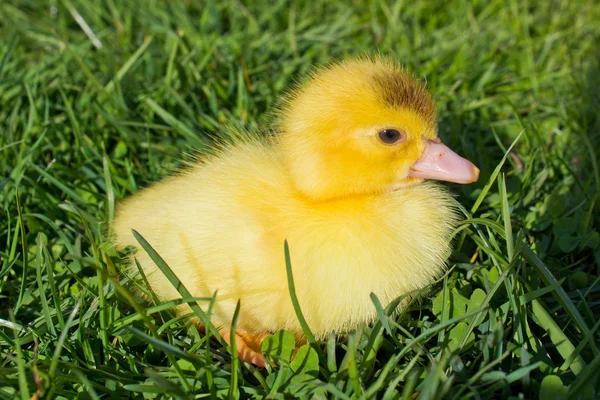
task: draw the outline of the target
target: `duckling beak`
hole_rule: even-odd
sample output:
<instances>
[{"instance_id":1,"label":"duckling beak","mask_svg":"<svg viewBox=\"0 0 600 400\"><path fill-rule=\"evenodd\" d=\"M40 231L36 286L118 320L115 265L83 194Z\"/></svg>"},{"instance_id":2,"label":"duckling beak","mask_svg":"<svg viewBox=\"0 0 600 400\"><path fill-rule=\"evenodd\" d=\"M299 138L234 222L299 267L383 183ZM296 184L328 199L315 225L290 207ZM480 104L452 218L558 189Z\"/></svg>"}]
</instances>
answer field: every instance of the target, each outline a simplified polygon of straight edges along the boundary
<instances>
[{"instance_id":1,"label":"duckling beak","mask_svg":"<svg viewBox=\"0 0 600 400\"><path fill-rule=\"evenodd\" d=\"M420 158L412 167L409 176L412 177L426 179L433 179L464 184L471 183L477 181L479 176L479 169L472 163L466 159L461 157L437 139L433 141L429 140L425 140L425 148Z\"/></svg>"}]
</instances>

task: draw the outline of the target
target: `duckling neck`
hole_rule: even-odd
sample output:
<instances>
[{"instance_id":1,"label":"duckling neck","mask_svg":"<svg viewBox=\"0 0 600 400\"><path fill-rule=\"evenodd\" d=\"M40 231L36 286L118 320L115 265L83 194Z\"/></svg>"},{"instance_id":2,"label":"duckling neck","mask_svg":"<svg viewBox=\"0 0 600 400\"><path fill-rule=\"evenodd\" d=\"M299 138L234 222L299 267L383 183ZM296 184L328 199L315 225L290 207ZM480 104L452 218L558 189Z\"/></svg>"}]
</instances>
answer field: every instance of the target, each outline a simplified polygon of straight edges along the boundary
<instances>
[{"instance_id":1,"label":"duckling neck","mask_svg":"<svg viewBox=\"0 0 600 400\"><path fill-rule=\"evenodd\" d=\"M314 153L307 156L298 154L284 152L283 163L289 174L293 186L300 195L310 202L318 203L350 198L368 197L392 191L395 183L385 181L386 176L380 176L369 173L356 173L361 170L372 171L376 166L365 165L349 160L347 154L331 154L323 155ZM348 168L353 168L352 174L348 172Z\"/></svg>"}]
</instances>

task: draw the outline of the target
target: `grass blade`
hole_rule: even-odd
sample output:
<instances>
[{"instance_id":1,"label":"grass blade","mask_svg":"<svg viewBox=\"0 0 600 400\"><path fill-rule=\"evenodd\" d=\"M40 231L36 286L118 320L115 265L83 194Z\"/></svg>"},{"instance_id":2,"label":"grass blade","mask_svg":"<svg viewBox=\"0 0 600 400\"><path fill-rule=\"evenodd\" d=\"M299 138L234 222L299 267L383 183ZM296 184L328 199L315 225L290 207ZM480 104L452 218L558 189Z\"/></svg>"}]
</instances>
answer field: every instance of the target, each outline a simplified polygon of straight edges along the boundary
<instances>
[{"instance_id":1,"label":"grass blade","mask_svg":"<svg viewBox=\"0 0 600 400\"><path fill-rule=\"evenodd\" d=\"M588 388L587 393L593 393L593 386L595 382L598 382L598 377L600 374L600 355L596 355L596 356L588 366L577 377L574 382L569 385L569 389L568 396L569 399L578 398L584 393L586 393L586 386Z\"/></svg>"},{"instance_id":2,"label":"grass blade","mask_svg":"<svg viewBox=\"0 0 600 400\"><path fill-rule=\"evenodd\" d=\"M377 311L378 316L379 320L385 329L388 334L390 335L392 334L387 315L386 315L384 310L379 300L375 294L371 292L370 297Z\"/></svg>"},{"instance_id":3,"label":"grass blade","mask_svg":"<svg viewBox=\"0 0 600 400\"><path fill-rule=\"evenodd\" d=\"M524 132L522 130L519 134L508 148L499 164L497 165L489 179L487 184L485 185L477 199L471 209L471 214L474 214L476 212L488 193L491 187L496 180L499 174L501 169L506 161L508 156L513 148L519 140Z\"/></svg>"},{"instance_id":4,"label":"grass blade","mask_svg":"<svg viewBox=\"0 0 600 400\"><path fill-rule=\"evenodd\" d=\"M303 332L306 337L308 342L317 352L321 365L325 364L325 358L312 333L305 319L300 306L296 293L292 270L291 260L288 242L285 239L284 244L284 251L288 286L291 299L295 312Z\"/></svg>"},{"instance_id":5,"label":"grass blade","mask_svg":"<svg viewBox=\"0 0 600 400\"><path fill-rule=\"evenodd\" d=\"M73 372L78 379L82 384L82 385L86 390L91 399L95 400L99 400L100 398L90 382L87 378L80 370L74 368Z\"/></svg>"},{"instance_id":6,"label":"grass blade","mask_svg":"<svg viewBox=\"0 0 600 400\"><path fill-rule=\"evenodd\" d=\"M16 192L16 202L17 206L18 218L19 229L21 237L22 256L23 258L22 265L23 269L22 276L21 285L18 297L16 303L14 307L14 313L17 314L21 306L24 296L26 292L26 288L28 275L28 252L26 246L27 246L25 225L24 224L19 192L17 187ZM16 244L16 240L14 243Z\"/></svg>"},{"instance_id":7,"label":"grass blade","mask_svg":"<svg viewBox=\"0 0 600 400\"><path fill-rule=\"evenodd\" d=\"M239 363L239 359L236 346L236 332L237 322L239 314L240 308L240 301L238 300L235 310L230 331L230 346L232 359L231 368L231 377L229 390L228 397L229 400L237 399L239 395L238 380Z\"/></svg>"},{"instance_id":8,"label":"grass blade","mask_svg":"<svg viewBox=\"0 0 600 400\"><path fill-rule=\"evenodd\" d=\"M106 188L107 203L108 227L109 225L108 237L112 237L112 221L114 220L115 212L115 194L110 170L109 166L109 162L106 154L103 154L103 167L104 177Z\"/></svg>"},{"instance_id":9,"label":"grass blade","mask_svg":"<svg viewBox=\"0 0 600 400\"><path fill-rule=\"evenodd\" d=\"M206 363L201 359L197 357L187 353L176 347L170 344L159 339L149 335L133 327L129 327L127 330L145 342L166 353L185 360L189 362L198 368L205 366Z\"/></svg>"},{"instance_id":10,"label":"grass blade","mask_svg":"<svg viewBox=\"0 0 600 400\"><path fill-rule=\"evenodd\" d=\"M532 300L532 312L537 318L538 323L548 334L559 352L565 361L575 352L575 347L571 341L538 300ZM574 374L577 375L586 367L585 361L579 355L570 363L569 367Z\"/></svg>"},{"instance_id":11,"label":"grass blade","mask_svg":"<svg viewBox=\"0 0 600 400\"><path fill-rule=\"evenodd\" d=\"M357 342L357 336L360 332L356 332L348 336L348 350L347 348L348 361L347 365L348 373L353 389L355 396L361 396L364 392L361 384L359 378L359 374L357 362L356 358Z\"/></svg>"},{"instance_id":12,"label":"grass blade","mask_svg":"<svg viewBox=\"0 0 600 400\"><path fill-rule=\"evenodd\" d=\"M130 70L138 59L141 57L148 47L152 42L153 38L150 37L146 39L145 38L144 42L136 51L123 65L117 72L115 77L105 86L104 90L107 92L111 92L114 88L116 82L120 82L123 78Z\"/></svg>"},{"instance_id":13,"label":"grass blade","mask_svg":"<svg viewBox=\"0 0 600 400\"><path fill-rule=\"evenodd\" d=\"M71 312L65 324L65 328L61 332L56 345L51 362L48 373L51 381L56 377L56 372L60 358L68 333L68 332L72 325L75 317L76 316L83 301L83 293L79 299L76 303Z\"/></svg>"},{"instance_id":14,"label":"grass blade","mask_svg":"<svg viewBox=\"0 0 600 400\"><path fill-rule=\"evenodd\" d=\"M183 298L191 298L193 297L189 291L163 259L141 235L137 231L132 230L133 235L140 245L153 261L169 281L181 295ZM189 305L196 316L197 316L206 328L210 330L215 337L222 341L221 336L211 322L207 316L197 303L193 303Z\"/></svg>"},{"instance_id":15,"label":"grass blade","mask_svg":"<svg viewBox=\"0 0 600 400\"><path fill-rule=\"evenodd\" d=\"M514 255L514 244L512 228L510 216L510 211L508 203L505 178L504 174L502 174L501 183L499 180L499 191L501 195L502 203L502 213L504 224L505 238L507 247L508 259L509 262L512 262Z\"/></svg>"},{"instance_id":16,"label":"grass blade","mask_svg":"<svg viewBox=\"0 0 600 400\"><path fill-rule=\"evenodd\" d=\"M19 330L12 328L14 337L14 346L16 354L16 361L18 373L18 379L21 399L26 400L30 398L27 375L25 369L25 362L23 358L23 354L20 341L19 334ZM9 310L10 319L14 327L16 324L15 319L12 310Z\"/></svg>"},{"instance_id":17,"label":"grass blade","mask_svg":"<svg viewBox=\"0 0 600 400\"><path fill-rule=\"evenodd\" d=\"M7 65L10 60L11 55L13 51L19 40L19 36L15 33L12 38L8 47L0 63L0 80L2 80L5 66Z\"/></svg>"},{"instance_id":18,"label":"grass blade","mask_svg":"<svg viewBox=\"0 0 600 400\"><path fill-rule=\"evenodd\" d=\"M36 264L36 276L37 280L40 299L42 306L42 311L45 317L45 321L49 331L51 332L53 336L57 336L54 326L45 292L45 287L42 281L42 260L44 256L43 251L44 244L41 233L38 233L37 239ZM60 309L57 309L57 313L60 313Z\"/></svg>"},{"instance_id":19,"label":"grass blade","mask_svg":"<svg viewBox=\"0 0 600 400\"><path fill-rule=\"evenodd\" d=\"M80 197L77 193L60 181L51 175L46 171L38 166L32 163L33 168L41 175L58 188L64 193L72 200L76 202L81 205L85 206L87 202Z\"/></svg>"},{"instance_id":20,"label":"grass blade","mask_svg":"<svg viewBox=\"0 0 600 400\"><path fill-rule=\"evenodd\" d=\"M146 98L145 102L151 109L163 119L166 123L183 136L188 140L189 140L191 145L195 147L200 149L206 146L204 142L201 137L189 128L182 122L180 121L150 98Z\"/></svg>"},{"instance_id":21,"label":"grass blade","mask_svg":"<svg viewBox=\"0 0 600 400\"><path fill-rule=\"evenodd\" d=\"M576 325L582 331L585 336L589 335L589 328L575 305L561 286L557 286L557 289L552 293L557 300L569 315ZM547 267L527 245L523 243L523 255L527 262L535 268L539 275L546 285L554 285L558 282L556 279ZM599 353L595 343L592 341L590 345L595 356Z\"/></svg>"}]
</instances>

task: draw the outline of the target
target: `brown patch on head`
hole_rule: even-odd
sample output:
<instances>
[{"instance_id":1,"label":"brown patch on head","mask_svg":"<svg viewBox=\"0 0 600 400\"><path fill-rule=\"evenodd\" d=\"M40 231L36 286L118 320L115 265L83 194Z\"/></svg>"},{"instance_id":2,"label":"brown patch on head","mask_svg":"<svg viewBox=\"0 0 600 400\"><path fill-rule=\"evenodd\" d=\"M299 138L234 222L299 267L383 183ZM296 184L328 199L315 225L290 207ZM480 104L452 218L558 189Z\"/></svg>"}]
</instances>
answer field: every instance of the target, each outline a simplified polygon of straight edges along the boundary
<instances>
[{"instance_id":1,"label":"brown patch on head","mask_svg":"<svg viewBox=\"0 0 600 400\"><path fill-rule=\"evenodd\" d=\"M425 121L435 125L437 120L437 115L435 103L432 97L418 81L409 73L400 69L394 68L383 68L374 72L371 78L371 83L385 105L394 108L403 108L411 110L422 116Z\"/></svg>"}]
</instances>

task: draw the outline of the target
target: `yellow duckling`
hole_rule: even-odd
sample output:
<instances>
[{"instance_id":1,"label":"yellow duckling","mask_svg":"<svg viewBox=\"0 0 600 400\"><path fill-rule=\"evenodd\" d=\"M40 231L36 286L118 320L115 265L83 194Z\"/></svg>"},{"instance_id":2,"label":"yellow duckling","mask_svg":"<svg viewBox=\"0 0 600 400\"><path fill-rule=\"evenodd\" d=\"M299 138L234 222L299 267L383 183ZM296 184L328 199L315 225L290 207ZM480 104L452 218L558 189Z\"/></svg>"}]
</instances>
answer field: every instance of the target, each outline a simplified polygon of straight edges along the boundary
<instances>
[{"instance_id":1,"label":"yellow duckling","mask_svg":"<svg viewBox=\"0 0 600 400\"><path fill-rule=\"evenodd\" d=\"M159 253L195 297L209 297L218 292L211 318L227 342L232 319L238 299L241 304L235 339L241 359L265 367L259 344L267 334L284 329L303 337L288 291L283 244L288 239L297 295L306 321L317 339L324 339L332 332L347 332L376 318L376 311L369 297L373 291L384 305L405 293L427 285L441 273L450 252L449 239L458 217L451 203L451 196L440 186L422 180L435 179L461 183L477 181L479 169L441 143L437 136L436 104L422 86L398 66L387 60L358 59L332 65L315 73L307 82L290 95L281 112L278 128L281 132L275 138L247 139L230 146L121 203L114 224L117 247L133 246L139 249L135 255L156 294L164 300L181 297L134 239L131 230L136 229Z\"/></svg>"}]
</instances>

